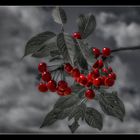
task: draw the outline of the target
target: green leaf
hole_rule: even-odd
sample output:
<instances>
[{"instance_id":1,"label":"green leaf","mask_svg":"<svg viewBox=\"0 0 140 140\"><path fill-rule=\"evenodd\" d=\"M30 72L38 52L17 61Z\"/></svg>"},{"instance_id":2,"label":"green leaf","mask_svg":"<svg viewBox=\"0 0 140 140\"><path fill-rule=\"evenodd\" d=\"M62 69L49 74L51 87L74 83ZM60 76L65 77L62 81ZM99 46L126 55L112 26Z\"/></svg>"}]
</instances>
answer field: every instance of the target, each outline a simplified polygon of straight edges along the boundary
<instances>
[{"instance_id":1,"label":"green leaf","mask_svg":"<svg viewBox=\"0 0 140 140\"><path fill-rule=\"evenodd\" d=\"M78 96L71 94L73 95L70 95L62 97L59 98L54 106L54 108L58 108L63 110L63 109L71 107L74 105L76 105L80 100Z\"/></svg>"},{"instance_id":2,"label":"green leaf","mask_svg":"<svg viewBox=\"0 0 140 140\"><path fill-rule=\"evenodd\" d=\"M56 42L56 36L52 38L45 42L41 49L40 49L33 54L32 57L42 58L45 57L50 57L51 56L51 52L56 51L54 50L58 49Z\"/></svg>"},{"instance_id":3,"label":"green leaf","mask_svg":"<svg viewBox=\"0 0 140 140\"><path fill-rule=\"evenodd\" d=\"M73 108L73 106L68 108L67 108L61 111L58 115L58 119L62 120L63 119L64 119L69 116L69 115Z\"/></svg>"},{"instance_id":4,"label":"green leaf","mask_svg":"<svg viewBox=\"0 0 140 140\"><path fill-rule=\"evenodd\" d=\"M79 31L80 32L83 39L87 38L94 30L96 26L96 21L94 15L93 16L90 12L88 15L85 15L81 14L77 20L78 27Z\"/></svg>"},{"instance_id":5,"label":"green leaf","mask_svg":"<svg viewBox=\"0 0 140 140\"><path fill-rule=\"evenodd\" d=\"M62 25L66 23L67 21L66 13L65 12L62 8L58 7L57 7L53 10L52 14L54 21L59 24L63 24Z\"/></svg>"},{"instance_id":6,"label":"green leaf","mask_svg":"<svg viewBox=\"0 0 140 140\"><path fill-rule=\"evenodd\" d=\"M50 51L51 58L52 57L60 56L60 54L59 50L52 50L54 51Z\"/></svg>"},{"instance_id":7,"label":"green leaf","mask_svg":"<svg viewBox=\"0 0 140 140\"><path fill-rule=\"evenodd\" d=\"M93 56L92 50L93 49L89 48L88 44L82 40L77 40L79 39L76 40L82 54L82 55L86 61L91 67L95 61L94 54Z\"/></svg>"},{"instance_id":8,"label":"green leaf","mask_svg":"<svg viewBox=\"0 0 140 140\"><path fill-rule=\"evenodd\" d=\"M63 57L65 62L67 63L67 62L73 65L74 65L74 58L76 54L75 49L74 42L72 37L65 33L60 33L59 35L58 33L57 40L57 44L59 51Z\"/></svg>"},{"instance_id":9,"label":"green leaf","mask_svg":"<svg viewBox=\"0 0 140 140\"><path fill-rule=\"evenodd\" d=\"M101 93L98 97L99 102L101 107L105 114L106 113L108 115L110 115L115 117L121 120L122 122L125 115L125 108L123 102L120 100L115 92L112 93Z\"/></svg>"},{"instance_id":10,"label":"green leaf","mask_svg":"<svg viewBox=\"0 0 140 140\"><path fill-rule=\"evenodd\" d=\"M71 133L74 133L80 125L79 125L77 121L75 121L70 125L68 126L71 131Z\"/></svg>"},{"instance_id":11,"label":"green leaf","mask_svg":"<svg viewBox=\"0 0 140 140\"><path fill-rule=\"evenodd\" d=\"M38 34L30 39L27 43L25 47L24 57L25 56L26 56L30 54L34 53L39 50L43 47L45 46L43 45L47 42L46 41L54 37L55 36L56 36L53 32L48 31Z\"/></svg>"},{"instance_id":12,"label":"green leaf","mask_svg":"<svg viewBox=\"0 0 140 140\"><path fill-rule=\"evenodd\" d=\"M96 128L100 130L102 129L103 125L103 119L100 113L96 110L94 108L88 107L86 110L85 120L88 125L94 128Z\"/></svg>"},{"instance_id":13,"label":"green leaf","mask_svg":"<svg viewBox=\"0 0 140 140\"><path fill-rule=\"evenodd\" d=\"M56 122L58 118L59 113L60 115L61 110L60 109L56 109L51 111L50 111L46 116L40 128L44 127L45 126L49 126Z\"/></svg>"},{"instance_id":14,"label":"green leaf","mask_svg":"<svg viewBox=\"0 0 140 140\"><path fill-rule=\"evenodd\" d=\"M78 65L83 69L87 70L88 68L88 64L86 60L81 51L81 50L77 44L75 47L75 51L77 55L75 55L74 61L74 65L78 66L76 65Z\"/></svg>"},{"instance_id":15,"label":"green leaf","mask_svg":"<svg viewBox=\"0 0 140 140\"><path fill-rule=\"evenodd\" d=\"M82 104L75 106L70 113L69 118L68 116L68 120L72 120L70 119L75 118L76 122L77 121L81 118L83 121L85 117L86 107L86 106L83 102Z\"/></svg>"}]
</instances>

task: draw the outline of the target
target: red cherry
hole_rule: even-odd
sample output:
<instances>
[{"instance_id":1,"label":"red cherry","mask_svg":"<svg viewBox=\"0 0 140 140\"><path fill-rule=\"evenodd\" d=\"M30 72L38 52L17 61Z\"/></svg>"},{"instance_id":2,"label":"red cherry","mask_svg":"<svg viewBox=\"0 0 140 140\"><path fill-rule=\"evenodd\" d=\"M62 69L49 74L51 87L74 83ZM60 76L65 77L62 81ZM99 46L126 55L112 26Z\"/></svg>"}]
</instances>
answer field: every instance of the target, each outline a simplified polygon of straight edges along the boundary
<instances>
[{"instance_id":1,"label":"red cherry","mask_svg":"<svg viewBox=\"0 0 140 140\"><path fill-rule=\"evenodd\" d=\"M75 77L75 78L80 76L80 72L79 69L75 68L72 70L72 76Z\"/></svg>"},{"instance_id":2,"label":"red cherry","mask_svg":"<svg viewBox=\"0 0 140 140\"><path fill-rule=\"evenodd\" d=\"M45 82L49 82L50 81L52 77L51 78L51 73L49 72L43 72L42 75L42 80L47 81Z\"/></svg>"},{"instance_id":3,"label":"red cherry","mask_svg":"<svg viewBox=\"0 0 140 140\"><path fill-rule=\"evenodd\" d=\"M93 72L92 72L88 74L87 77L88 81L93 80Z\"/></svg>"},{"instance_id":4,"label":"red cherry","mask_svg":"<svg viewBox=\"0 0 140 140\"><path fill-rule=\"evenodd\" d=\"M41 63L39 63L38 67L38 71L42 73L43 72L47 70L47 64L43 62Z\"/></svg>"},{"instance_id":5,"label":"red cherry","mask_svg":"<svg viewBox=\"0 0 140 140\"><path fill-rule=\"evenodd\" d=\"M108 77L105 79L105 85L108 86L113 86L114 84L114 80L112 78Z\"/></svg>"},{"instance_id":6,"label":"red cherry","mask_svg":"<svg viewBox=\"0 0 140 140\"><path fill-rule=\"evenodd\" d=\"M66 63L64 66L64 70L68 73L72 73L70 72L74 69L73 68L70 63Z\"/></svg>"},{"instance_id":7,"label":"red cherry","mask_svg":"<svg viewBox=\"0 0 140 140\"><path fill-rule=\"evenodd\" d=\"M88 89L85 93L85 97L87 97L89 99L93 99L95 97L95 93L92 89Z\"/></svg>"},{"instance_id":8,"label":"red cherry","mask_svg":"<svg viewBox=\"0 0 140 140\"><path fill-rule=\"evenodd\" d=\"M79 78L78 79L78 83L81 85L85 86L86 85L88 81L86 77L84 76L86 75L81 74Z\"/></svg>"},{"instance_id":9,"label":"red cherry","mask_svg":"<svg viewBox=\"0 0 140 140\"><path fill-rule=\"evenodd\" d=\"M94 63L93 68L98 68L99 61L98 60Z\"/></svg>"},{"instance_id":10,"label":"red cherry","mask_svg":"<svg viewBox=\"0 0 140 140\"><path fill-rule=\"evenodd\" d=\"M116 74L115 73L111 73L107 76L110 78L114 80L116 80Z\"/></svg>"},{"instance_id":11,"label":"red cherry","mask_svg":"<svg viewBox=\"0 0 140 140\"><path fill-rule=\"evenodd\" d=\"M70 95L72 93L72 89L69 87L64 91L64 95Z\"/></svg>"},{"instance_id":12,"label":"red cherry","mask_svg":"<svg viewBox=\"0 0 140 140\"><path fill-rule=\"evenodd\" d=\"M57 94L61 96L64 96L64 92L59 90L57 90Z\"/></svg>"},{"instance_id":13,"label":"red cherry","mask_svg":"<svg viewBox=\"0 0 140 140\"><path fill-rule=\"evenodd\" d=\"M96 58L98 58L100 55L100 50L97 48L93 48L92 50L95 57Z\"/></svg>"},{"instance_id":14,"label":"red cherry","mask_svg":"<svg viewBox=\"0 0 140 140\"><path fill-rule=\"evenodd\" d=\"M38 90L41 92L47 92L48 90L46 83L40 83L38 86Z\"/></svg>"},{"instance_id":15,"label":"red cherry","mask_svg":"<svg viewBox=\"0 0 140 140\"><path fill-rule=\"evenodd\" d=\"M102 68L104 65L103 60L98 60L98 68Z\"/></svg>"},{"instance_id":16,"label":"red cherry","mask_svg":"<svg viewBox=\"0 0 140 140\"><path fill-rule=\"evenodd\" d=\"M96 78L93 80L93 84L95 87L99 87L102 83L101 78Z\"/></svg>"},{"instance_id":17,"label":"red cherry","mask_svg":"<svg viewBox=\"0 0 140 140\"><path fill-rule=\"evenodd\" d=\"M108 74L108 69L106 68L102 68L102 72L105 74Z\"/></svg>"},{"instance_id":18,"label":"red cherry","mask_svg":"<svg viewBox=\"0 0 140 140\"><path fill-rule=\"evenodd\" d=\"M100 77L101 79L101 85L105 85L105 82L106 76L102 76Z\"/></svg>"},{"instance_id":19,"label":"red cherry","mask_svg":"<svg viewBox=\"0 0 140 140\"><path fill-rule=\"evenodd\" d=\"M92 86L93 83L91 79L90 81L87 82L86 87L88 87Z\"/></svg>"},{"instance_id":20,"label":"red cherry","mask_svg":"<svg viewBox=\"0 0 140 140\"><path fill-rule=\"evenodd\" d=\"M50 80L47 84L48 89L52 92L55 92L57 89L56 85L57 87L56 81L52 80Z\"/></svg>"},{"instance_id":21,"label":"red cherry","mask_svg":"<svg viewBox=\"0 0 140 140\"><path fill-rule=\"evenodd\" d=\"M103 56L108 57L111 53L111 52L110 48L103 48L102 51Z\"/></svg>"},{"instance_id":22,"label":"red cherry","mask_svg":"<svg viewBox=\"0 0 140 140\"><path fill-rule=\"evenodd\" d=\"M100 76L99 69L97 68L95 69L94 69L92 73L93 73L93 77L96 78Z\"/></svg>"},{"instance_id":23,"label":"red cherry","mask_svg":"<svg viewBox=\"0 0 140 140\"><path fill-rule=\"evenodd\" d=\"M81 39L81 34L78 32L74 32L72 35L73 38L77 39Z\"/></svg>"},{"instance_id":24,"label":"red cherry","mask_svg":"<svg viewBox=\"0 0 140 140\"><path fill-rule=\"evenodd\" d=\"M66 89L68 85L67 82L66 82L62 80L58 82L58 85L59 89L65 90Z\"/></svg>"},{"instance_id":25,"label":"red cherry","mask_svg":"<svg viewBox=\"0 0 140 140\"><path fill-rule=\"evenodd\" d=\"M113 70L111 67L108 67L108 69L110 73L114 71Z\"/></svg>"}]
</instances>

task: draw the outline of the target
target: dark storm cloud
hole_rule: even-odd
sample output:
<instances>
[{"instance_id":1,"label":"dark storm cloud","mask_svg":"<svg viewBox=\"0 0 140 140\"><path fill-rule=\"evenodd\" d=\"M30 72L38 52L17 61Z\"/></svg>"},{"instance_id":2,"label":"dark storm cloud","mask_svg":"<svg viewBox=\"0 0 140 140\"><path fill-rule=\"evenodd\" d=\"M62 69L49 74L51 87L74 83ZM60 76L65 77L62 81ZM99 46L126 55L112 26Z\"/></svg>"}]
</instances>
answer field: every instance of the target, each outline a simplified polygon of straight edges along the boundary
<instances>
[{"instance_id":1,"label":"dark storm cloud","mask_svg":"<svg viewBox=\"0 0 140 140\"><path fill-rule=\"evenodd\" d=\"M28 132L57 133L69 133L68 124L66 120L58 122L49 128L39 129L39 127L47 113L51 110L53 105L58 98L59 97L48 92L47 95L38 93L35 86L35 79L37 71L37 65L40 60L29 57L25 58L22 62L19 61L24 52L24 47L27 40L36 34L46 30L57 32L60 30L60 26L53 22L51 15L52 7L0 7L0 57L0 97L0 133L16 132L18 133L23 132L30 133ZM67 32L71 33L77 30L76 19L80 13L86 13L91 12L95 14L98 24L94 34L89 39L91 45L101 48L107 46L114 48L119 47L122 45L134 45L139 43L139 37L140 33L138 16L140 12L140 8L125 8L81 7L64 7L68 16L68 24L64 26ZM123 86L127 89L131 87L136 89L134 85L139 85L140 80L137 75L140 68L134 64L134 60L139 65L139 53L137 52L133 58L128 54L130 53L121 56L121 54L116 56L111 64L114 70L117 72L118 78L114 89L119 91L120 98L124 101L126 108L126 117L124 123L122 123L112 117L104 116L104 126L101 132L88 126L84 123L81 122L81 126L76 133L115 133L123 132L121 133L134 132L139 133L140 128L138 115L134 113L138 111L140 95L139 93L132 94L130 90L122 90ZM89 103L89 106L93 106L101 111L100 107L94 103ZM134 18L130 18L132 14ZM123 41L125 39L129 42ZM131 68L132 64L134 68ZM131 73L136 73L136 75Z\"/></svg>"}]
</instances>

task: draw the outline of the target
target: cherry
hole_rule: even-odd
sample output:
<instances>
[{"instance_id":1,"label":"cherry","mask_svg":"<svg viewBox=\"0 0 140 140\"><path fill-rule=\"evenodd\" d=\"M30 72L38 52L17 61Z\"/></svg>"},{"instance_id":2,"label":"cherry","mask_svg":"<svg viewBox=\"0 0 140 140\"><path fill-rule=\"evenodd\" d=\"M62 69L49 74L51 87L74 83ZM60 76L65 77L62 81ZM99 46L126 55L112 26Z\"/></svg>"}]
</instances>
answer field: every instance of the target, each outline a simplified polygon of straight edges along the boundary
<instances>
[{"instance_id":1,"label":"cherry","mask_svg":"<svg viewBox=\"0 0 140 140\"><path fill-rule=\"evenodd\" d=\"M93 77L96 78L100 76L99 69L97 68L95 69L94 69L92 73L93 73Z\"/></svg>"},{"instance_id":2,"label":"cherry","mask_svg":"<svg viewBox=\"0 0 140 140\"><path fill-rule=\"evenodd\" d=\"M105 82L106 76L102 76L100 77L101 81L101 85L105 85Z\"/></svg>"},{"instance_id":3,"label":"cherry","mask_svg":"<svg viewBox=\"0 0 140 140\"><path fill-rule=\"evenodd\" d=\"M42 80L47 81L45 82L49 82L50 81L52 77L51 78L51 73L49 72L43 72L42 75Z\"/></svg>"},{"instance_id":4,"label":"cherry","mask_svg":"<svg viewBox=\"0 0 140 140\"><path fill-rule=\"evenodd\" d=\"M68 85L67 82L66 82L62 80L58 82L58 85L59 89L65 90L66 89Z\"/></svg>"},{"instance_id":5,"label":"cherry","mask_svg":"<svg viewBox=\"0 0 140 140\"><path fill-rule=\"evenodd\" d=\"M112 72L113 73L111 73L107 76L114 80L116 80L116 74Z\"/></svg>"},{"instance_id":6,"label":"cherry","mask_svg":"<svg viewBox=\"0 0 140 140\"><path fill-rule=\"evenodd\" d=\"M57 90L57 94L61 96L64 96L64 92L59 90Z\"/></svg>"},{"instance_id":7,"label":"cherry","mask_svg":"<svg viewBox=\"0 0 140 140\"><path fill-rule=\"evenodd\" d=\"M81 34L78 32L74 32L72 35L73 38L77 39L81 39Z\"/></svg>"},{"instance_id":8,"label":"cherry","mask_svg":"<svg viewBox=\"0 0 140 140\"><path fill-rule=\"evenodd\" d=\"M50 80L47 84L48 89L52 92L55 92L57 89L56 85L57 87L56 81L52 80Z\"/></svg>"},{"instance_id":9,"label":"cherry","mask_svg":"<svg viewBox=\"0 0 140 140\"><path fill-rule=\"evenodd\" d=\"M48 90L46 83L40 83L38 86L38 90L41 92L47 92Z\"/></svg>"},{"instance_id":10,"label":"cherry","mask_svg":"<svg viewBox=\"0 0 140 140\"><path fill-rule=\"evenodd\" d=\"M93 80L93 72L92 72L88 74L87 77L88 81Z\"/></svg>"},{"instance_id":11,"label":"cherry","mask_svg":"<svg viewBox=\"0 0 140 140\"><path fill-rule=\"evenodd\" d=\"M66 63L64 66L64 70L68 73L72 73L70 72L74 69L73 68L70 63Z\"/></svg>"},{"instance_id":12,"label":"cherry","mask_svg":"<svg viewBox=\"0 0 140 140\"><path fill-rule=\"evenodd\" d=\"M75 68L72 70L72 76L75 77L75 78L80 76L80 72L79 69Z\"/></svg>"},{"instance_id":13,"label":"cherry","mask_svg":"<svg viewBox=\"0 0 140 140\"><path fill-rule=\"evenodd\" d=\"M98 58L100 55L100 50L97 48L93 48L92 50L95 57L96 58Z\"/></svg>"},{"instance_id":14,"label":"cherry","mask_svg":"<svg viewBox=\"0 0 140 140\"><path fill-rule=\"evenodd\" d=\"M109 72L113 72L113 69L110 67L108 67Z\"/></svg>"},{"instance_id":15,"label":"cherry","mask_svg":"<svg viewBox=\"0 0 140 140\"><path fill-rule=\"evenodd\" d=\"M98 64L99 64L98 60L94 63L93 68L98 68Z\"/></svg>"},{"instance_id":16,"label":"cherry","mask_svg":"<svg viewBox=\"0 0 140 140\"><path fill-rule=\"evenodd\" d=\"M113 86L114 84L114 80L112 78L108 77L105 79L105 85L108 86Z\"/></svg>"},{"instance_id":17,"label":"cherry","mask_svg":"<svg viewBox=\"0 0 140 140\"><path fill-rule=\"evenodd\" d=\"M88 81L86 77L84 76L86 75L81 74L79 78L78 79L78 83L81 85L85 86L86 85Z\"/></svg>"},{"instance_id":18,"label":"cherry","mask_svg":"<svg viewBox=\"0 0 140 140\"><path fill-rule=\"evenodd\" d=\"M102 49L102 52L103 56L107 57L110 56L111 52L110 48L106 48L106 47Z\"/></svg>"},{"instance_id":19,"label":"cherry","mask_svg":"<svg viewBox=\"0 0 140 140\"><path fill-rule=\"evenodd\" d=\"M99 87L102 83L101 78L99 77L94 79L93 80L93 84L95 87Z\"/></svg>"},{"instance_id":20,"label":"cherry","mask_svg":"<svg viewBox=\"0 0 140 140\"><path fill-rule=\"evenodd\" d=\"M102 72L105 74L108 74L108 69L106 68L102 68Z\"/></svg>"},{"instance_id":21,"label":"cherry","mask_svg":"<svg viewBox=\"0 0 140 140\"><path fill-rule=\"evenodd\" d=\"M102 68L104 65L103 60L98 60L98 68Z\"/></svg>"},{"instance_id":22,"label":"cherry","mask_svg":"<svg viewBox=\"0 0 140 140\"><path fill-rule=\"evenodd\" d=\"M89 80L86 85L86 87L88 87L92 86L93 82L92 84L92 80Z\"/></svg>"},{"instance_id":23,"label":"cherry","mask_svg":"<svg viewBox=\"0 0 140 140\"><path fill-rule=\"evenodd\" d=\"M93 99L95 97L95 93L92 89L88 89L85 93L85 97L87 97L89 99Z\"/></svg>"},{"instance_id":24,"label":"cherry","mask_svg":"<svg viewBox=\"0 0 140 140\"><path fill-rule=\"evenodd\" d=\"M66 87L68 88L64 91L64 95L68 95L72 93L72 89L70 87Z\"/></svg>"},{"instance_id":25,"label":"cherry","mask_svg":"<svg viewBox=\"0 0 140 140\"><path fill-rule=\"evenodd\" d=\"M47 70L47 64L43 62L42 62L40 63L39 63L38 67L38 71L42 73L43 72Z\"/></svg>"}]
</instances>

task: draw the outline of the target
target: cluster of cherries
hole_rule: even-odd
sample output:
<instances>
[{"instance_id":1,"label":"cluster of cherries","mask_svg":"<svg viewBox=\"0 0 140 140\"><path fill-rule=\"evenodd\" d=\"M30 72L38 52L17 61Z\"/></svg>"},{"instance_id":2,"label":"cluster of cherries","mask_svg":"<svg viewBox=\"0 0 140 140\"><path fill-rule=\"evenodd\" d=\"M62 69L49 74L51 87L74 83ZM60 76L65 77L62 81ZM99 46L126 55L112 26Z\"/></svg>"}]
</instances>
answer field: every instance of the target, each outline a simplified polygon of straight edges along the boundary
<instances>
[{"instance_id":1,"label":"cluster of cherries","mask_svg":"<svg viewBox=\"0 0 140 140\"><path fill-rule=\"evenodd\" d=\"M73 77L75 81L81 85L86 87L87 89L85 93L85 97L87 97L89 99L93 99L95 97L95 93L92 88L89 87L93 86L98 89L101 86L110 87L114 85L116 79L116 75L113 71L111 67L106 68L105 66L104 68L104 61L102 60L105 58L109 56L110 56L111 52L112 51L108 48L103 48L102 52L102 54L98 48L93 48L93 53L94 55L97 60L93 65L92 67L92 71L87 75L81 74L78 68L73 68L71 64L68 63L64 65L64 70ZM97 58L101 57L100 59L97 59Z\"/></svg>"},{"instance_id":2,"label":"cluster of cherries","mask_svg":"<svg viewBox=\"0 0 140 140\"><path fill-rule=\"evenodd\" d=\"M71 64L67 63L64 64L64 68L65 72L66 72L74 78L74 80L82 86L86 86L84 87L88 89L85 92L85 97L88 99L92 99L95 97L95 93L93 89L90 87L94 86L96 90L97 89L101 87L101 86L110 87L114 85L116 79L116 75L113 71L111 67L105 67L105 66L104 62L105 58L109 57L111 53L111 50L108 48L104 48L103 47L102 52L97 48L93 48L92 50L93 54L96 59L96 62L93 64L92 69L88 75L86 75L82 74L78 68L74 68ZM41 77L43 82L41 82L38 86L39 91L43 92L47 92L48 90L52 92L56 92L57 94L61 96L65 96L70 94L72 93L72 89L69 87L67 82L63 80L58 81L58 83L54 80L52 78L51 74L47 69L47 64L45 63L40 63L38 66L38 70L41 74L42 75ZM81 34L78 32L74 32L72 35L73 38L77 39L81 39Z\"/></svg>"},{"instance_id":3,"label":"cluster of cherries","mask_svg":"<svg viewBox=\"0 0 140 140\"><path fill-rule=\"evenodd\" d=\"M38 65L38 70L41 75L41 78L42 82L40 82L38 86L38 90L41 92L47 92L49 90L51 92L56 92L58 95L63 96L71 94L72 91L70 87L69 87L67 82L63 80L58 81L58 84L54 79L53 81L51 73L47 70L47 64L43 62Z\"/></svg>"}]
</instances>

